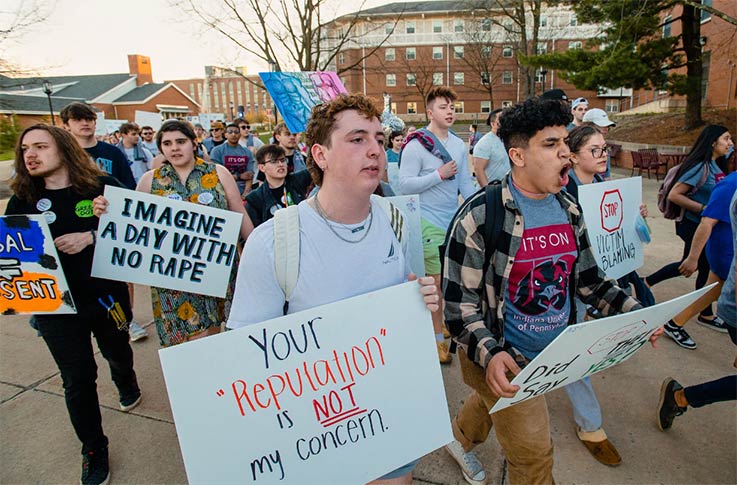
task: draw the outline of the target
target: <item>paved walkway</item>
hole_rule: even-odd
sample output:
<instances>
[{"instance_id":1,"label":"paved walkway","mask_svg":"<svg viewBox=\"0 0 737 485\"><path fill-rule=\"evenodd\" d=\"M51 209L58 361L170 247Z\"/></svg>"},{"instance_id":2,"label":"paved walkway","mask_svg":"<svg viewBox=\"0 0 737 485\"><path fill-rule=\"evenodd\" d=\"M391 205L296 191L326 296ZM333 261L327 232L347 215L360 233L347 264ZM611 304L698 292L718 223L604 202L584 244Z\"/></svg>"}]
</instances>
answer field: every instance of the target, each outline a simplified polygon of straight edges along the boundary
<instances>
[{"instance_id":1,"label":"paved walkway","mask_svg":"<svg viewBox=\"0 0 737 485\"><path fill-rule=\"evenodd\" d=\"M660 384L665 376L673 376L686 386L733 373L734 347L727 336L690 323L688 329L699 346L695 351L683 350L664 337L657 349L645 348L628 362L592 377L603 409L605 429L623 457L623 465L612 469L596 463L575 436L570 403L562 390L547 394L555 449L555 476L558 483L637 484L737 483L735 464L737 456L737 407L730 402L692 410L676 420L673 430L662 434L655 426L655 412ZM27 316L0 317L0 484L49 483L77 483L80 470L79 445L67 417L59 374L42 340L29 328ZM151 338L133 344L137 371L145 399L130 415L117 411L117 397L104 360L98 355L99 374L98 385L105 430L110 439L112 483L186 483L186 478L157 353L158 340ZM678 257L683 249L670 221L663 220L655 206L656 182L644 179L645 200L650 208L655 241L647 247L643 275ZM416 483L459 485L465 483L456 465L441 449L423 458L415 472ZM501 449L493 436L477 449L488 470L489 483L504 484L505 470ZM461 379L457 360L442 369L451 416L456 412L468 392ZM682 294L693 288L693 279L677 278L653 289L659 302ZM151 322L151 309L147 288L137 287L135 314L140 322ZM149 334L156 333L149 323Z\"/></svg>"}]
</instances>

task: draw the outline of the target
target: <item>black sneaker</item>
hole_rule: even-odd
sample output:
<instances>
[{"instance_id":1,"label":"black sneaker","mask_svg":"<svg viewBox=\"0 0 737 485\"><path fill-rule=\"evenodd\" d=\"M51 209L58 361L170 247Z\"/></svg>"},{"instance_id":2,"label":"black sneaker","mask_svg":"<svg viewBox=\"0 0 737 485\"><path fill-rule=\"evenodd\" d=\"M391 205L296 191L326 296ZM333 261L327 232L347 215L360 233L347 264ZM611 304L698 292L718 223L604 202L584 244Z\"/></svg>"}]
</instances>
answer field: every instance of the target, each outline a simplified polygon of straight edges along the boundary
<instances>
[{"instance_id":1,"label":"black sneaker","mask_svg":"<svg viewBox=\"0 0 737 485\"><path fill-rule=\"evenodd\" d=\"M108 448L107 447L93 451L83 454L83 465L82 474L80 480L80 485L104 485L108 483L110 475L109 469Z\"/></svg>"},{"instance_id":2,"label":"black sneaker","mask_svg":"<svg viewBox=\"0 0 737 485\"><path fill-rule=\"evenodd\" d=\"M726 324L721 318L715 315L710 319L706 318L701 315L697 316L697 322L706 327L721 333L728 333L728 328L727 330Z\"/></svg>"},{"instance_id":3,"label":"black sneaker","mask_svg":"<svg viewBox=\"0 0 737 485\"><path fill-rule=\"evenodd\" d=\"M661 387L659 404L657 412L657 420L658 428L662 431L669 429L672 425L674 418L681 415L688 410L687 408L678 406L675 399L675 392L683 388L677 381L672 378L668 377L663 382Z\"/></svg>"},{"instance_id":4,"label":"black sneaker","mask_svg":"<svg viewBox=\"0 0 737 485\"><path fill-rule=\"evenodd\" d=\"M683 328L678 326L670 319L664 326L664 333L673 340L680 346L687 349L696 349L696 344L691 338L689 334Z\"/></svg>"},{"instance_id":5,"label":"black sneaker","mask_svg":"<svg viewBox=\"0 0 737 485\"><path fill-rule=\"evenodd\" d=\"M142 395L139 390L139 392L130 396L122 397L120 398L119 405L120 410L124 412L128 412L130 411L139 405L142 399Z\"/></svg>"}]
</instances>

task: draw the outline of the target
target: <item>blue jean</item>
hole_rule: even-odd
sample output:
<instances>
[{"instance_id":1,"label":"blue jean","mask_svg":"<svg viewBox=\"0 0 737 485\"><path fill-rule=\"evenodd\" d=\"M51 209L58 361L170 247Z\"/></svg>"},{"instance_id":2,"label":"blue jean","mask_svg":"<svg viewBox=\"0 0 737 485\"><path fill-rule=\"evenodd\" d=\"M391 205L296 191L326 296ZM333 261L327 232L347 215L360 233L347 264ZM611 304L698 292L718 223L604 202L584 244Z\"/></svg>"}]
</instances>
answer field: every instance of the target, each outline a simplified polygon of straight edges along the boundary
<instances>
[{"instance_id":1,"label":"blue jean","mask_svg":"<svg viewBox=\"0 0 737 485\"><path fill-rule=\"evenodd\" d=\"M574 419L577 424L583 431L590 432L598 430L602 427L602 416L600 406L589 377L580 380L567 385L565 389L571 402L573 409Z\"/></svg>"}]
</instances>

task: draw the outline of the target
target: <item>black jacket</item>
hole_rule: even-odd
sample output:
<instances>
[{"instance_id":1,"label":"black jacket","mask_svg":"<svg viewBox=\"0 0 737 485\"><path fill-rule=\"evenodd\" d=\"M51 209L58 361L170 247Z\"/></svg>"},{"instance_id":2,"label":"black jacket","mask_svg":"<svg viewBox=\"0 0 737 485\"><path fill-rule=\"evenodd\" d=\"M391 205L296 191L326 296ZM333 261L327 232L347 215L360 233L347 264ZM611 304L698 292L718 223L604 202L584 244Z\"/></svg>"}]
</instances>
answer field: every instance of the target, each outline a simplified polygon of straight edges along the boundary
<instances>
[{"instance_id":1,"label":"black jacket","mask_svg":"<svg viewBox=\"0 0 737 485\"><path fill-rule=\"evenodd\" d=\"M265 181L257 188L246 195L246 209L252 222L255 227L270 219L277 210L285 206L280 200L276 200L267 182ZM290 205L294 205L298 204L305 199L307 191L311 183L311 178L307 170L304 170L299 172L288 174L285 180L286 191L291 197Z\"/></svg>"}]
</instances>

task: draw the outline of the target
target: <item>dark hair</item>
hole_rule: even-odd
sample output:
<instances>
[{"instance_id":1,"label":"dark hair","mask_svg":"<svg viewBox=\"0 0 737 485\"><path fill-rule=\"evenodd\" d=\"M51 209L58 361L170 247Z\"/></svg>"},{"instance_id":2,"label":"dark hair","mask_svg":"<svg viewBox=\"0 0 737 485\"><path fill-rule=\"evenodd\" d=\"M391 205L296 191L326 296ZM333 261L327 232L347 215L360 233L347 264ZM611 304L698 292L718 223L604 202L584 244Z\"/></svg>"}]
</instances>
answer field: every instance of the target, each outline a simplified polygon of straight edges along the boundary
<instances>
[{"instance_id":1,"label":"dark hair","mask_svg":"<svg viewBox=\"0 0 737 485\"><path fill-rule=\"evenodd\" d=\"M134 123L127 122L120 125L119 130L121 134L127 134L135 131L136 132L140 132L140 130L139 126L135 123Z\"/></svg>"},{"instance_id":2,"label":"dark hair","mask_svg":"<svg viewBox=\"0 0 737 485\"><path fill-rule=\"evenodd\" d=\"M163 153L161 145L161 141L165 132L173 132L177 131L181 133L191 140L194 146L195 156L197 153L197 149L198 145L192 124L186 121L174 120L169 120L163 123L156 136L156 143L159 151Z\"/></svg>"},{"instance_id":3,"label":"dark hair","mask_svg":"<svg viewBox=\"0 0 737 485\"><path fill-rule=\"evenodd\" d=\"M472 124L469 126L474 129L475 132L478 128L478 125L476 124Z\"/></svg>"},{"instance_id":4,"label":"dark hair","mask_svg":"<svg viewBox=\"0 0 737 485\"><path fill-rule=\"evenodd\" d=\"M336 116L343 111L354 110L368 119L381 119L381 110L373 99L360 94L341 94L327 102L314 106L305 131L306 146L308 146L307 167L315 185L322 185L323 177L323 171L313 159L311 151L312 145L317 144L324 145L329 148L331 135L335 128Z\"/></svg>"},{"instance_id":5,"label":"dark hair","mask_svg":"<svg viewBox=\"0 0 737 485\"><path fill-rule=\"evenodd\" d=\"M64 124L68 123L69 119L76 120L97 120L97 115L94 109L88 104L80 102L72 102L64 107L61 111L60 115Z\"/></svg>"},{"instance_id":6,"label":"dark hair","mask_svg":"<svg viewBox=\"0 0 737 485\"><path fill-rule=\"evenodd\" d=\"M153 127L149 126L150 125L145 125L140 128L141 131L145 130L149 130L154 131Z\"/></svg>"},{"instance_id":7,"label":"dark hair","mask_svg":"<svg viewBox=\"0 0 737 485\"><path fill-rule=\"evenodd\" d=\"M601 134L601 131L595 127L586 125L578 126L570 131L567 139L567 143L572 154L573 153L578 153L583 145L586 144L591 137L597 134Z\"/></svg>"},{"instance_id":8,"label":"dark hair","mask_svg":"<svg viewBox=\"0 0 737 485\"><path fill-rule=\"evenodd\" d=\"M555 100L536 98L531 98L503 111L498 134L504 144L507 151L513 147L527 147L529 140L537 133L547 127L560 126L565 127L572 121L573 117L567 103L559 100Z\"/></svg>"},{"instance_id":9,"label":"dark hair","mask_svg":"<svg viewBox=\"0 0 737 485\"><path fill-rule=\"evenodd\" d=\"M238 123L234 121L226 125L225 129L227 130L229 128L235 128L239 130L240 132L240 128Z\"/></svg>"},{"instance_id":10,"label":"dark hair","mask_svg":"<svg viewBox=\"0 0 737 485\"><path fill-rule=\"evenodd\" d=\"M431 88L429 92L426 97L426 106L429 110L431 104L435 99L442 98L446 99L452 102L456 101L459 98L453 89L445 86L436 86Z\"/></svg>"},{"instance_id":11,"label":"dark hair","mask_svg":"<svg viewBox=\"0 0 737 485\"><path fill-rule=\"evenodd\" d=\"M276 137L276 135L280 135L283 131L290 131L291 134L291 132L287 126L284 122L279 122L274 128L274 137Z\"/></svg>"},{"instance_id":12,"label":"dark hair","mask_svg":"<svg viewBox=\"0 0 737 485\"><path fill-rule=\"evenodd\" d=\"M16 145L14 167L15 175L11 184L11 188L16 196L25 202L32 203L38 200L45 185L43 177L32 177L26 168L22 146L24 138L29 132L38 130L47 132L53 139L61 162L67 169L73 192L83 196L100 187L100 182L98 177L104 174L91 159L87 153L79 144L72 134L65 130L60 128L43 124L36 124L25 129L19 137Z\"/></svg>"},{"instance_id":13,"label":"dark hair","mask_svg":"<svg viewBox=\"0 0 737 485\"><path fill-rule=\"evenodd\" d=\"M496 120L498 116L503 110L504 109L499 108L498 109L492 110L489 114L485 123L489 126Z\"/></svg>"},{"instance_id":14,"label":"dark hair","mask_svg":"<svg viewBox=\"0 0 737 485\"><path fill-rule=\"evenodd\" d=\"M713 151L713 145L719 137L729 130L721 125L708 125L702 130L678 171L676 177L676 181L685 173L699 164L704 163L708 163L711 159ZM721 167L725 165L726 157L722 156L715 161Z\"/></svg>"},{"instance_id":15,"label":"dark hair","mask_svg":"<svg viewBox=\"0 0 737 485\"><path fill-rule=\"evenodd\" d=\"M388 144L390 149L393 148L393 139L399 136L403 136L404 135L403 131L399 130L400 131L392 131L388 139Z\"/></svg>"},{"instance_id":16,"label":"dark hair","mask_svg":"<svg viewBox=\"0 0 737 485\"><path fill-rule=\"evenodd\" d=\"M285 149L276 144L267 144L258 149L255 155L258 164L263 164L267 155L271 155L271 160L281 157L286 155Z\"/></svg>"}]
</instances>

